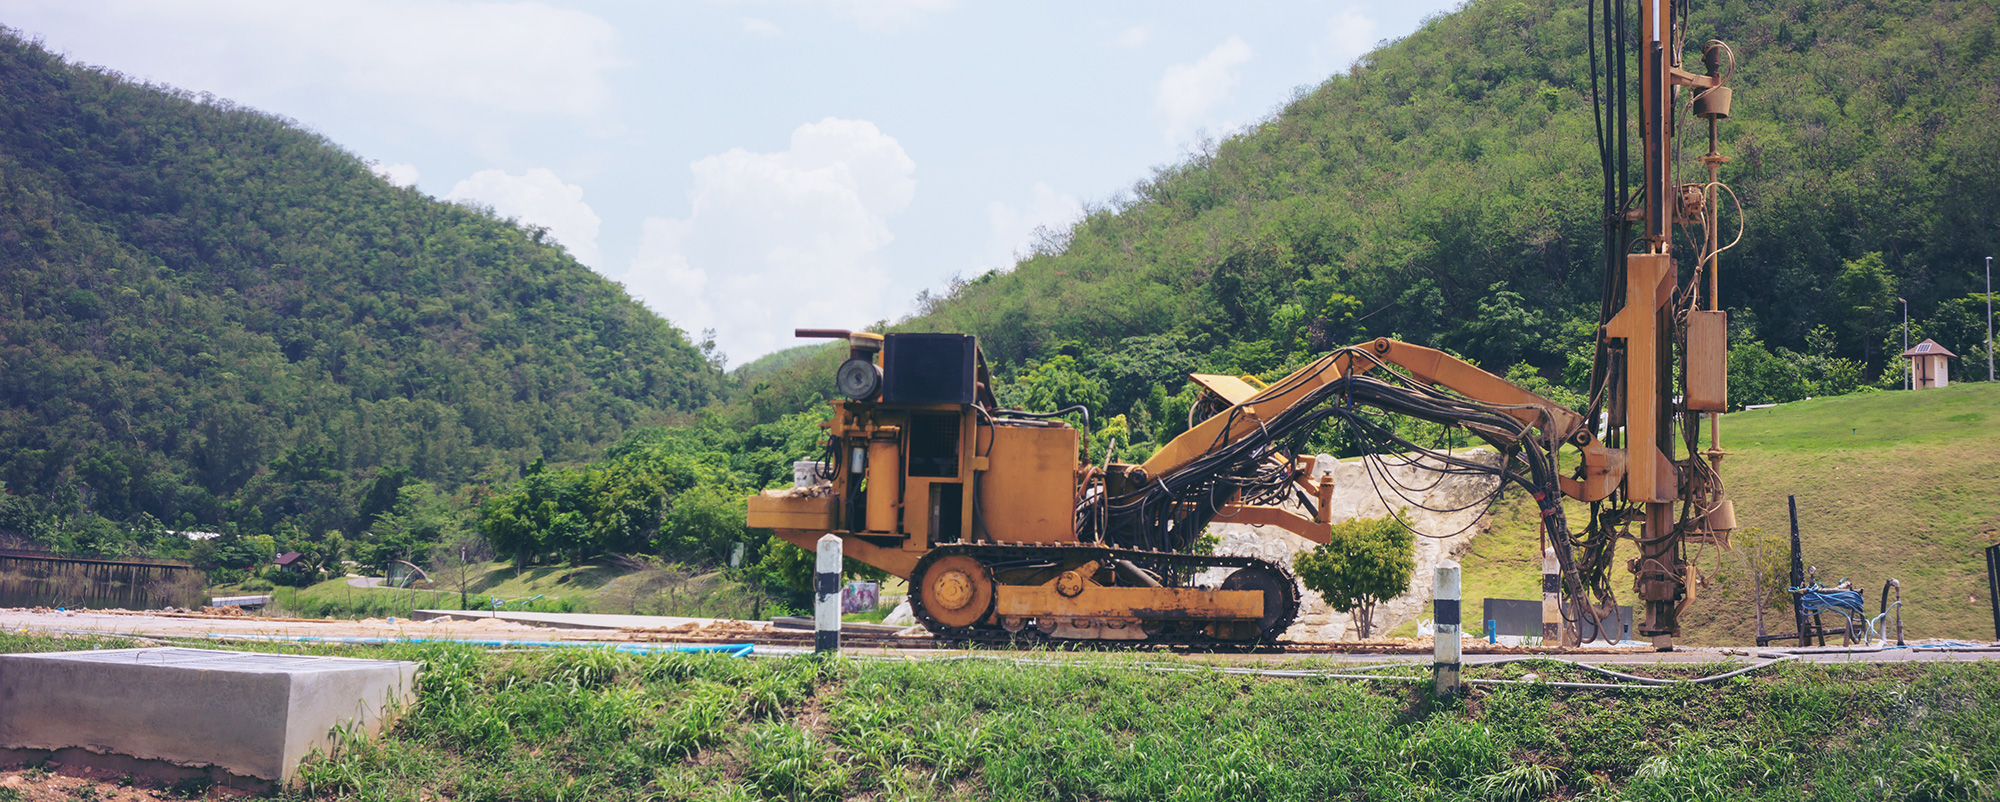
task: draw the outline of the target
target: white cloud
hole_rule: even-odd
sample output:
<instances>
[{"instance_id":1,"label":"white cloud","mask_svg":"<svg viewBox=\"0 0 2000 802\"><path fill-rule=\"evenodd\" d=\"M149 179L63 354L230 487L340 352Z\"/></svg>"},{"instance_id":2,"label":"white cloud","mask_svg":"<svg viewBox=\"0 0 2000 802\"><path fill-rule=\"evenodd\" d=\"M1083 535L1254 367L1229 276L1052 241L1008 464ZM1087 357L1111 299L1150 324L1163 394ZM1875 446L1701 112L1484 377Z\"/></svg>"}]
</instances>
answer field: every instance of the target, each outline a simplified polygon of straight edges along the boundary
<instances>
[{"instance_id":1,"label":"white cloud","mask_svg":"<svg viewBox=\"0 0 2000 802\"><path fill-rule=\"evenodd\" d=\"M390 183L399 187L410 187L415 185L419 178L419 171L414 165L406 163L384 164L372 161L369 165L370 170Z\"/></svg>"},{"instance_id":2,"label":"white cloud","mask_svg":"<svg viewBox=\"0 0 2000 802\"><path fill-rule=\"evenodd\" d=\"M1134 48L1142 46L1150 41L1154 32L1150 25L1138 25L1123 30L1110 40L1109 44L1114 47L1125 48Z\"/></svg>"},{"instance_id":3,"label":"white cloud","mask_svg":"<svg viewBox=\"0 0 2000 802\"><path fill-rule=\"evenodd\" d=\"M275 3L262 0L104 0L85 4L49 4L40 10L97 33L92 38L96 47L120 54L118 66L141 77L248 100L284 91L340 89L371 98L397 98L417 102L452 102L516 112L586 115L605 110L612 96L602 73L621 64L616 52L617 32L608 22L589 13L530 2L484 2L476 0L345 0L335 3Z\"/></svg>"},{"instance_id":4,"label":"white cloud","mask_svg":"<svg viewBox=\"0 0 2000 802\"><path fill-rule=\"evenodd\" d=\"M781 35L782 31L773 23L764 19L752 17L743 17L741 21L745 32L769 37Z\"/></svg>"},{"instance_id":5,"label":"white cloud","mask_svg":"<svg viewBox=\"0 0 2000 802\"><path fill-rule=\"evenodd\" d=\"M1328 74L1342 70L1369 51L1378 39L1379 24L1373 18L1353 7L1341 9L1328 21L1325 38L1313 47L1313 60L1317 73Z\"/></svg>"},{"instance_id":6,"label":"white cloud","mask_svg":"<svg viewBox=\"0 0 2000 802\"><path fill-rule=\"evenodd\" d=\"M601 219L583 200L583 188L565 183L547 168L534 168L519 176L495 169L482 170L455 185L444 199L459 201L474 201L488 205L503 216L515 218L525 224L542 226L581 263L596 268L602 258L597 241Z\"/></svg>"},{"instance_id":7,"label":"white cloud","mask_svg":"<svg viewBox=\"0 0 2000 802\"><path fill-rule=\"evenodd\" d=\"M1251 59L1253 50L1239 37L1233 36L1193 63L1172 65L1166 69L1156 88L1155 108L1165 119L1165 132L1170 140L1182 138L1208 121L1209 112L1226 100L1241 81L1239 66Z\"/></svg>"},{"instance_id":8,"label":"white cloud","mask_svg":"<svg viewBox=\"0 0 2000 802\"><path fill-rule=\"evenodd\" d=\"M1038 228L1060 231L1068 228L1083 216L1082 204L1073 196L1058 192L1046 183L1038 182L1033 187L1033 198L1022 208L996 200L988 204L988 214L991 236L987 252L978 268L982 270L993 267L1011 268L1017 260L1031 252L1035 243Z\"/></svg>"},{"instance_id":9,"label":"white cloud","mask_svg":"<svg viewBox=\"0 0 2000 802\"><path fill-rule=\"evenodd\" d=\"M650 218L645 221L639 251L621 280L636 297L689 333L715 328L720 349L741 362L795 343L789 333L796 327L860 327L891 316L906 295L893 288L878 255L894 238L887 220L909 207L915 193L914 164L897 141L866 121L830 118L795 129L787 151L755 153L739 148L694 161L690 216L683 219Z\"/></svg>"}]
</instances>

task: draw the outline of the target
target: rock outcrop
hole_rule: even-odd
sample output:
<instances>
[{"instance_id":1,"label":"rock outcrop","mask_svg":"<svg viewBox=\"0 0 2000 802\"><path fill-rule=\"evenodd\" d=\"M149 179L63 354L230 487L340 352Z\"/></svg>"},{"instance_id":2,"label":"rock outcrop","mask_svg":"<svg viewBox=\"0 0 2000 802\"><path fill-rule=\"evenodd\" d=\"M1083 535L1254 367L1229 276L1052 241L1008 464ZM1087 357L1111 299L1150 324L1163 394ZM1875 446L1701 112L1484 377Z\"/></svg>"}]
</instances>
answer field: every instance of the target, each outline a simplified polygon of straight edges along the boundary
<instances>
[{"instance_id":1,"label":"rock outcrop","mask_svg":"<svg viewBox=\"0 0 2000 802\"><path fill-rule=\"evenodd\" d=\"M1491 474L1441 473L1435 463L1397 455L1376 456L1344 461L1321 455L1318 470L1331 472L1336 483L1330 506L1332 521L1382 517L1394 510L1415 529L1415 569L1408 592L1376 606L1372 636L1378 637L1420 616L1431 595L1435 567L1440 561L1455 560L1469 548L1474 537L1489 527L1487 501L1495 491L1499 480ZM1210 528L1220 539L1216 554L1260 557L1290 567L1294 554L1314 548L1312 542L1275 527L1232 524L1218 520ZM1328 641L1355 638L1353 615L1333 611L1318 594L1300 587L1302 602L1300 615L1285 637L1294 640ZM1500 465L1501 455L1484 448L1457 453L1459 457L1490 465ZM1203 582L1219 581L1219 575Z\"/></svg>"}]
</instances>

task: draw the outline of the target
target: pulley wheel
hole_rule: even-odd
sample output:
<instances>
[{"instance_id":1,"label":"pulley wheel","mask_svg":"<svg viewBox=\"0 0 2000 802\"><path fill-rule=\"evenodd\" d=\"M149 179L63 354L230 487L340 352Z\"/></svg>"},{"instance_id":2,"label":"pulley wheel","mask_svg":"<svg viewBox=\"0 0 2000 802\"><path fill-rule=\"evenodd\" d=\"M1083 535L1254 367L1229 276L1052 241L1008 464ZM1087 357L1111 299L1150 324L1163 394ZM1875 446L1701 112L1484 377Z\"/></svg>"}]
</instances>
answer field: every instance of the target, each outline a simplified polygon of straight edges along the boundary
<instances>
[{"instance_id":1,"label":"pulley wheel","mask_svg":"<svg viewBox=\"0 0 2000 802\"><path fill-rule=\"evenodd\" d=\"M917 580L919 599L926 613L940 625L956 628L973 626L983 620L992 609L995 596L994 582L988 569L973 556L958 554L945 556L933 562Z\"/></svg>"},{"instance_id":2,"label":"pulley wheel","mask_svg":"<svg viewBox=\"0 0 2000 802\"><path fill-rule=\"evenodd\" d=\"M1258 637L1266 641L1277 640L1292 623L1298 611L1297 589L1291 577L1272 567L1264 565L1252 565L1239 569L1227 577L1220 586L1221 590L1253 590L1263 592L1263 614L1256 622Z\"/></svg>"}]
</instances>

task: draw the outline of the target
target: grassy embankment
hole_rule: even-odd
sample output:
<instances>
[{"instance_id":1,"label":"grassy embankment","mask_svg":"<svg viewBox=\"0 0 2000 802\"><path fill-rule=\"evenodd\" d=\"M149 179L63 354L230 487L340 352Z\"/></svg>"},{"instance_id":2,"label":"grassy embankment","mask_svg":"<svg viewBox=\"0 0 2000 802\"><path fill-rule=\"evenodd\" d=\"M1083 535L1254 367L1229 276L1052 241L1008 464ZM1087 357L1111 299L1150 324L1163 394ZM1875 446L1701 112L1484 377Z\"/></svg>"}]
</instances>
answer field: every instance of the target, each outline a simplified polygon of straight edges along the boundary
<instances>
[{"instance_id":1,"label":"grassy embankment","mask_svg":"<svg viewBox=\"0 0 2000 802\"><path fill-rule=\"evenodd\" d=\"M387 735L306 762L292 798L690 800L1002 799L1286 800L1291 799L1976 799L1993 790L2000 764L2000 664L1781 666L1714 685L1642 690L1557 689L1540 684L1481 687L1465 702L1433 701L1426 681L1366 683L1146 671L1144 657L1052 654L1050 665L1021 665L1006 659L913 662L624 654L593 649L504 654L446 645L351 648L268 644L263 650L422 660L419 700ZM0 634L0 652L117 646L117 642ZM1488 678L1591 678L1559 663L1522 663L1473 671Z\"/></svg>"},{"instance_id":2,"label":"grassy embankment","mask_svg":"<svg viewBox=\"0 0 2000 802\"><path fill-rule=\"evenodd\" d=\"M1743 529L1758 528L1781 549L1788 549L1787 495L1797 496L1805 560L1828 586L1846 577L1865 590L1869 614L1876 612L1885 579L1901 581L1905 631L1909 637L1988 639L1994 635L1982 550L2000 537L2000 384L1977 383L1913 392L1876 392L1812 400L1727 415L1723 419L1724 479ZM1479 537L1464 562L1464 598L1474 606L1483 598L1539 599L1540 562L1534 516L1516 492L1495 513L1495 530ZM1696 551L1696 562L1708 585L1684 616L1687 643L1717 645L1750 643L1754 632L1748 580L1739 554L1710 547ZM1769 632L1791 631L1789 611L1766 612ZM1587 521L1585 505L1570 504L1570 522L1577 527ZM1618 587L1629 604L1629 583Z\"/></svg>"}]
</instances>

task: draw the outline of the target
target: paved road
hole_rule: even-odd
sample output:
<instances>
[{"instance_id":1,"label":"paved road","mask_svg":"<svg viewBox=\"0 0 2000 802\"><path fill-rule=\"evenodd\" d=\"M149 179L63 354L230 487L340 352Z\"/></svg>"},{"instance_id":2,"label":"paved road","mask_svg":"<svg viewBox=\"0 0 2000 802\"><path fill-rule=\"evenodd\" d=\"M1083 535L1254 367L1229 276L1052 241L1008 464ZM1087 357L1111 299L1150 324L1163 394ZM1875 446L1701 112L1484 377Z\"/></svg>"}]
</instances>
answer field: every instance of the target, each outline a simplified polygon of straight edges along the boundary
<instances>
[{"instance_id":1,"label":"paved road","mask_svg":"<svg viewBox=\"0 0 2000 802\"><path fill-rule=\"evenodd\" d=\"M375 637L542 641L621 642L620 635L609 630L628 628L659 630L716 624L716 620L672 617L504 612L495 618L474 612L475 619L323 621L226 616L208 617L98 611L39 612L27 609L0 609L0 627L6 630L180 638L324 638ZM1799 660L1818 663L1871 663L2000 660L2000 643L1960 644L1915 641L1910 648L1684 648L1665 654L1641 647L1615 651L1603 649L1558 658L1594 665L1709 664L1793 655ZM1156 652L1158 658L1259 668L1308 667L1326 669L1395 663L1428 665L1428 651L1420 653L1295 653L1175 656ZM850 653L891 655L918 659L938 655L964 655L963 650L854 650ZM1541 655L1526 651L1464 655L1464 662L1473 665ZM760 654L790 654L789 648L758 646ZM740 622L744 631L767 626L766 622ZM1037 659L1061 659L1057 654L1020 655Z\"/></svg>"}]
</instances>

